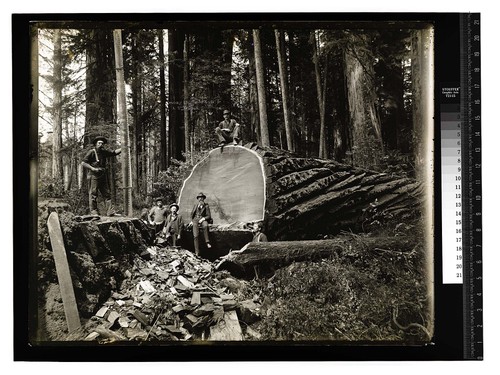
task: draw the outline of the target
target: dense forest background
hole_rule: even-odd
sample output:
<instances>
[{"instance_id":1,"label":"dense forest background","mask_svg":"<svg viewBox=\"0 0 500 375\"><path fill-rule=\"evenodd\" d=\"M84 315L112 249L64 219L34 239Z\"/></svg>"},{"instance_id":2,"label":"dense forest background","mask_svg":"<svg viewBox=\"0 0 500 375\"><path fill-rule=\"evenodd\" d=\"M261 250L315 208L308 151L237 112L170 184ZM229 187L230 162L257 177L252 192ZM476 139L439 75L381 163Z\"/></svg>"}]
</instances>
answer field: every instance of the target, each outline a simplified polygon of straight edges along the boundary
<instances>
[{"instance_id":1,"label":"dense forest background","mask_svg":"<svg viewBox=\"0 0 500 375\"><path fill-rule=\"evenodd\" d=\"M214 130L222 118L222 110L230 109L233 117L241 124L243 141L289 150L303 157L331 159L359 167L418 178L425 159L421 152L429 100L428 78L431 64L432 28L404 29L395 26L377 29L308 29L300 28L220 29L216 28L122 29L120 46L111 29L38 29L39 85L39 196L44 197L62 197L70 201L75 213L86 213L88 197L85 172L79 163L96 135L105 135L110 141L108 148L123 147L123 127L127 127L130 144L130 157L123 154L113 163L109 171L113 199L120 205L125 199L122 163L126 163L131 173L131 190L134 212L150 206L152 196L161 195L172 202L176 200L179 188L194 164L218 144ZM120 118L118 102L120 96L116 60L117 49L123 54L123 70L126 98L126 119Z\"/></svg>"}]
</instances>

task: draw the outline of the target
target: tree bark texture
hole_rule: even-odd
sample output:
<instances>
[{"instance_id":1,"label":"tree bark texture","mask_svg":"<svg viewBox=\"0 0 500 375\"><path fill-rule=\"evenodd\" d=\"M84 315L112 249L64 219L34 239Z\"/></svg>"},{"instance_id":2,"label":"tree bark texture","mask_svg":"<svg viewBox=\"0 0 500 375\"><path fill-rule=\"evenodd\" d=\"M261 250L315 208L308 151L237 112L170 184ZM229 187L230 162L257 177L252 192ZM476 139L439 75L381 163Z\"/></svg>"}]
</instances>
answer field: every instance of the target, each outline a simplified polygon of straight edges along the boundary
<instances>
[{"instance_id":1,"label":"tree bark texture","mask_svg":"<svg viewBox=\"0 0 500 375\"><path fill-rule=\"evenodd\" d=\"M122 181L124 212L126 216L132 216L132 184L130 158L130 142L127 115L126 100L125 84L123 62L122 39L121 30L113 30L114 38L116 73L118 108L118 125L120 129L121 141L122 167Z\"/></svg>"},{"instance_id":2,"label":"tree bark texture","mask_svg":"<svg viewBox=\"0 0 500 375\"><path fill-rule=\"evenodd\" d=\"M90 144L95 136L101 135L102 129L99 125L116 123L116 119L114 110L116 101L116 87L114 79L113 42L112 35L110 30L102 29L95 29L90 31L89 40L86 51L86 62L87 66L86 83L86 103L85 126L85 136L84 141L85 145Z\"/></svg>"},{"instance_id":3,"label":"tree bark texture","mask_svg":"<svg viewBox=\"0 0 500 375\"><path fill-rule=\"evenodd\" d=\"M323 86L324 86L326 90L326 78L322 86L321 72L319 59L319 55L318 42L315 29L311 33L311 43L313 50L313 57L315 72L317 95L318 105L320 117L320 124L319 147L319 152L318 154L320 158L327 158L326 147L325 114L325 108L324 93Z\"/></svg>"},{"instance_id":4,"label":"tree bark texture","mask_svg":"<svg viewBox=\"0 0 500 375\"><path fill-rule=\"evenodd\" d=\"M189 35L186 33L184 36L183 61L183 70L184 74L183 85L183 102L184 124L184 146L185 152L192 152L190 145L190 139L189 116L189 54Z\"/></svg>"},{"instance_id":5,"label":"tree bark texture","mask_svg":"<svg viewBox=\"0 0 500 375\"><path fill-rule=\"evenodd\" d=\"M61 49L62 45L61 34L61 29L54 29L53 40L54 49L53 60L53 121L52 168L52 177L58 181L64 181L63 176L62 144L62 87L62 56Z\"/></svg>"},{"instance_id":6,"label":"tree bark texture","mask_svg":"<svg viewBox=\"0 0 500 375\"><path fill-rule=\"evenodd\" d=\"M165 62L164 47L163 29L158 30L159 47L160 71L160 170L166 170L168 166L168 154L167 150L168 146L167 141L167 136L166 129L167 131L166 118L166 99L165 76Z\"/></svg>"},{"instance_id":7,"label":"tree bark texture","mask_svg":"<svg viewBox=\"0 0 500 375\"><path fill-rule=\"evenodd\" d=\"M257 86L259 109L260 126L261 140L262 146L266 147L270 146L270 140L269 136L267 115L266 102L265 83L264 74L264 70L262 62L262 56L260 38L260 31L254 28L253 33L255 61Z\"/></svg>"},{"instance_id":8,"label":"tree bark texture","mask_svg":"<svg viewBox=\"0 0 500 375\"><path fill-rule=\"evenodd\" d=\"M373 67L373 62L370 58L358 53L356 48L352 48L345 51L344 55L345 61L345 73L346 77L349 108L352 131L352 149L354 165L367 168L377 168L384 152L383 146L380 120L376 106L376 96ZM367 47L369 42L366 36L359 36Z\"/></svg>"},{"instance_id":9,"label":"tree bark texture","mask_svg":"<svg viewBox=\"0 0 500 375\"><path fill-rule=\"evenodd\" d=\"M292 128L290 117L289 103L288 99L289 95L288 90L288 74L286 60L285 44L285 40L284 35L282 31L276 29L275 32L276 46L279 66L281 90L283 107L283 111L285 128L287 144L287 150L294 152Z\"/></svg>"},{"instance_id":10,"label":"tree bark texture","mask_svg":"<svg viewBox=\"0 0 500 375\"><path fill-rule=\"evenodd\" d=\"M169 139L170 157L178 160L182 160L182 149L184 145L183 138L183 134L181 130L183 126L183 114L181 108L183 87L182 82L183 76L182 53L184 36L181 31L173 29L169 29L168 34L169 66L169 99L168 103L169 115Z\"/></svg>"}]
</instances>

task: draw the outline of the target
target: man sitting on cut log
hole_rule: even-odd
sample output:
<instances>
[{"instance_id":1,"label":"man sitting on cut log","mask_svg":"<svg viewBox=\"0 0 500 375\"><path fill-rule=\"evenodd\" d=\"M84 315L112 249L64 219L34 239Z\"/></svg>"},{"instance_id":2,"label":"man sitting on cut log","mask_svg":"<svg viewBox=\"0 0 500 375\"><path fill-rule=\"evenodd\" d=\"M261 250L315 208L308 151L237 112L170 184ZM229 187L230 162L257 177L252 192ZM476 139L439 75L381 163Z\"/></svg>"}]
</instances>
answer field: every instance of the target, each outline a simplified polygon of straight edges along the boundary
<instances>
[{"instance_id":1,"label":"man sitting on cut log","mask_svg":"<svg viewBox=\"0 0 500 375\"><path fill-rule=\"evenodd\" d=\"M122 153L120 148L111 151L104 149L104 145L108 142L106 138L102 136L98 136L93 140L94 148L89 150L83 159L82 166L88 170L89 194L89 206L91 215L99 215L97 200L98 190L104 199L106 204L107 216L112 216L117 215L110 196L106 172L106 162L108 158Z\"/></svg>"},{"instance_id":2,"label":"man sitting on cut log","mask_svg":"<svg viewBox=\"0 0 500 375\"><path fill-rule=\"evenodd\" d=\"M224 120L219 123L215 130L216 133L220 142L219 146L221 147L232 141L235 146L239 143L239 133L240 125L235 120L230 118L230 110L224 110L223 113Z\"/></svg>"},{"instance_id":3,"label":"man sitting on cut log","mask_svg":"<svg viewBox=\"0 0 500 375\"><path fill-rule=\"evenodd\" d=\"M188 224L188 228L192 226L194 241L194 245L196 254L199 255L200 251L198 237L199 239L199 233L200 225L202 229L207 248L211 248L209 237L208 228L208 224L212 222L211 214L209 205L205 202L206 196L201 192L197 195L198 203L195 204L191 213L191 222Z\"/></svg>"}]
</instances>

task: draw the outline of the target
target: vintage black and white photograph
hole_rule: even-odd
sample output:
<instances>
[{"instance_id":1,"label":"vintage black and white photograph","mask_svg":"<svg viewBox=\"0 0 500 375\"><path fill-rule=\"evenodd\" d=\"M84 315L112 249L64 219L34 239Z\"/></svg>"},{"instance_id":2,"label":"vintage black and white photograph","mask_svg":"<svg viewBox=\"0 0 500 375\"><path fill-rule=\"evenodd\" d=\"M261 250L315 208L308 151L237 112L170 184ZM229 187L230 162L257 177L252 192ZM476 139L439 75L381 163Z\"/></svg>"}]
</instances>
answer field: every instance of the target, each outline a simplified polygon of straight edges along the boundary
<instances>
[{"instance_id":1,"label":"vintage black and white photograph","mask_svg":"<svg viewBox=\"0 0 500 375\"><path fill-rule=\"evenodd\" d=\"M62 342L90 345L194 345L242 342L263 343L317 343L359 345L427 345L434 337L433 202L434 27L431 23L411 21L287 21L283 16L275 21L223 20L159 20L155 22L80 22L68 21L32 22L31 56L34 105L31 128L38 148L36 176L37 232L31 288L30 338L34 346Z\"/></svg>"}]
</instances>

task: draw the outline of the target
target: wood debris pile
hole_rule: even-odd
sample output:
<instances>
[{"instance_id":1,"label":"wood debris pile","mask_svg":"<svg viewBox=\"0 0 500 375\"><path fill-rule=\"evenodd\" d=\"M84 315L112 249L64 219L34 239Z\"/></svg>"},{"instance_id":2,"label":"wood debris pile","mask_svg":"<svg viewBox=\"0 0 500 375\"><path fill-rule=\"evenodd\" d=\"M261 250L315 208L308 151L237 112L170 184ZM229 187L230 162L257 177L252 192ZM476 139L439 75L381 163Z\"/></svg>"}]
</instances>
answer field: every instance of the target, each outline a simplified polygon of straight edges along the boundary
<instances>
[{"instance_id":1,"label":"wood debris pile","mask_svg":"<svg viewBox=\"0 0 500 375\"><path fill-rule=\"evenodd\" d=\"M234 341L258 339L261 335L247 326L260 319L261 309L257 295L248 282L234 279L226 272L215 272L213 264L184 249L152 246L135 258L132 268L124 271L126 277L118 290L113 292L110 297L87 323L80 334L84 340L96 340L100 342L142 340L174 341L203 340Z\"/></svg>"}]
</instances>

